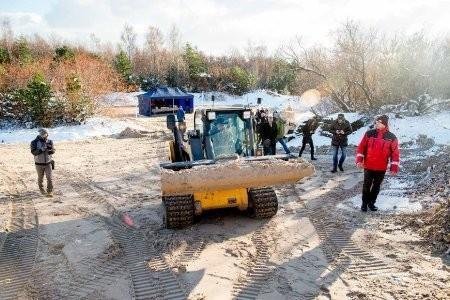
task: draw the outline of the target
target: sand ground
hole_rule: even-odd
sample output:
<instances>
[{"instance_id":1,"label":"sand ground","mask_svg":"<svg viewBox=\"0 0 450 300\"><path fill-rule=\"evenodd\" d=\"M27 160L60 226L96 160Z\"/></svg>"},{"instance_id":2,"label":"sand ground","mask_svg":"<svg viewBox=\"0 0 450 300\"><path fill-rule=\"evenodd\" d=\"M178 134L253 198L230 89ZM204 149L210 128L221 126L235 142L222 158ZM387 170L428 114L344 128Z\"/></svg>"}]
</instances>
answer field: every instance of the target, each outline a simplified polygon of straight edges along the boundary
<instances>
[{"instance_id":1,"label":"sand ground","mask_svg":"<svg viewBox=\"0 0 450 300\"><path fill-rule=\"evenodd\" d=\"M319 155L315 165L317 174L296 184L277 187L276 192L279 198L279 212L271 220L255 220L235 210L208 212L192 227L180 230L163 229L158 162L168 159L166 143L171 137L162 118L141 118L132 120L149 129L142 138L126 138L104 137L81 141L56 143L54 179L56 192L53 198L44 197L38 192L33 159L26 144L0 145L0 261L0 290L4 298L39 299L233 299L450 299L448 256L432 255L418 234L398 224L394 215L381 212L363 214L357 209L342 209L338 205L345 200L360 194L362 173L353 167L353 157L348 157L346 171L335 174L329 172L331 156Z\"/></svg>"}]
</instances>

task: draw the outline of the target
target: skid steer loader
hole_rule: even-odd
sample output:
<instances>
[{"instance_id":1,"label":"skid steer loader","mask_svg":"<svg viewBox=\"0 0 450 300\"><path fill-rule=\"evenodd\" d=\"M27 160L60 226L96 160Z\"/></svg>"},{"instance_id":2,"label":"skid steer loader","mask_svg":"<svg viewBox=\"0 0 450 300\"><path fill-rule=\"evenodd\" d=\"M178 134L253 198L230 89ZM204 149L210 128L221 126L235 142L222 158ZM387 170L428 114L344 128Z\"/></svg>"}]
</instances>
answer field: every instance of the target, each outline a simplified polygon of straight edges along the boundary
<instances>
[{"instance_id":1,"label":"skid steer loader","mask_svg":"<svg viewBox=\"0 0 450 300\"><path fill-rule=\"evenodd\" d=\"M271 184L283 184L297 181L302 177L311 175L314 171L311 165L304 167L306 171L299 175L287 178L271 178L271 174L268 170L267 163L271 168L281 160L288 161L292 157L284 155L261 156L262 152L256 145L255 122L254 112L249 107L210 107L196 110L194 114L194 129L187 132L187 140L184 135L185 128L178 127L175 115L167 115L167 126L173 133L173 140L169 142L170 162L161 163L162 173L161 180L164 223L167 228L180 228L188 226L194 222L194 218L201 215L203 211L224 208L237 208L242 211L248 211L253 218L269 218L275 215L278 209L278 198ZM233 165L236 160L246 167L241 169L234 167L233 175L227 176L227 167ZM252 171L257 167L257 162L262 163L262 172L266 172L262 179L254 180L262 173L252 175ZM215 176L226 179L210 181Z\"/></svg>"}]
</instances>

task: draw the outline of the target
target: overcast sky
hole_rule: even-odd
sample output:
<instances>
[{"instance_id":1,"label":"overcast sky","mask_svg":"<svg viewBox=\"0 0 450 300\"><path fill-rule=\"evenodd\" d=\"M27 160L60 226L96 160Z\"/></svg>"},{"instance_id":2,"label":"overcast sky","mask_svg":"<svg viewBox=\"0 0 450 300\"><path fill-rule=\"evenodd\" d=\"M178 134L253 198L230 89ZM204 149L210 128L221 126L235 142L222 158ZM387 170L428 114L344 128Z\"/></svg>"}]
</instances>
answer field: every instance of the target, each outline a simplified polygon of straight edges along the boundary
<instances>
[{"instance_id":1,"label":"overcast sky","mask_svg":"<svg viewBox=\"0 0 450 300\"><path fill-rule=\"evenodd\" d=\"M348 19L355 20L368 27L375 27L388 32L412 32L424 30L431 35L441 35L450 33L450 0L262 0L111 0L0 0L0 19L9 18L15 32L27 34L38 33L45 36L55 35L62 39L85 43L90 41L89 37L92 32L103 41L118 42L125 22L132 25L142 41L148 25L158 26L166 34L173 23L178 27L182 35L183 41L189 41L207 54L225 54L232 48L244 49L249 40L258 43L264 43L272 50L297 35L302 36L307 44L326 43L330 40L331 32Z\"/></svg>"}]
</instances>

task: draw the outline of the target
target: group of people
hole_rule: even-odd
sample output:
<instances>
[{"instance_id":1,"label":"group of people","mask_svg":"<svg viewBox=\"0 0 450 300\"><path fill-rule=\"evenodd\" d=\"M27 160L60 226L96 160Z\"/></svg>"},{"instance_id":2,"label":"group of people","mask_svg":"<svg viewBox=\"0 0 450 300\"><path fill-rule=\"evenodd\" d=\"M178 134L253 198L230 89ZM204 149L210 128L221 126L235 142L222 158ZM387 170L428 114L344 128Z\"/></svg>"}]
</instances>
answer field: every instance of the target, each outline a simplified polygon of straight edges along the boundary
<instances>
[{"instance_id":1,"label":"group of people","mask_svg":"<svg viewBox=\"0 0 450 300\"><path fill-rule=\"evenodd\" d=\"M388 123L389 119L387 115L380 115L375 120L374 129L367 131L363 137L357 148L356 159L356 166L364 170L364 175L361 210L365 212L369 209L376 212L378 209L375 205L376 200L379 193L382 182L389 165L391 175L396 175L399 171L399 150L398 141L395 135L389 131ZM264 155L276 154L276 143L280 142L287 154L291 153L284 140L285 122L276 111L272 116L263 110L260 117L261 121L257 131L260 136L260 141L263 143ZM332 134L331 144L333 153L333 166L330 173L335 173L339 170L344 171L343 165L346 158L346 149L348 145L348 137L353 131L352 127L349 121L345 119L344 114L338 114L337 118L331 125L329 130ZM306 122L301 129L303 137L299 155L301 157L307 144L310 148L311 160L318 160L314 155L314 145L312 137L319 125L318 118L314 117Z\"/></svg>"},{"instance_id":2,"label":"group of people","mask_svg":"<svg viewBox=\"0 0 450 300\"><path fill-rule=\"evenodd\" d=\"M256 116L256 131L258 139L258 144L262 144L263 148L263 155L276 155L276 146L277 142L281 144L286 154L292 154L286 143L284 139L287 122L282 118L280 113L276 111L272 114L266 109L262 109L257 111Z\"/></svg>"},{"instance_id":3,"label":"group of people","mask_svg":"<svg viewBox=\"0 0 450 300\"><path fill-rule=\"evenodd\" d=\"M388 116L383 115L376 117L374 129L367 130L357 148L356 155L356 166L364 170L361 211L366 212L369 208L372 212L377 210L375 204L383 179L390 163L390 175L396 175L399 171L399 150L398 141L395 135L389 131ZM52 170L54 169L54 162L51 156L56 152L52 141L48 137L48 131L40 128L39 135L29 144L33 155L38 178L38 186L41 193L49 197L53 196ZM260 110L256 118L256 131L258 135L258 142L263 144L264 155L276 155L276 143L280 142L286 153L291 153L284 140L286 122L281 117L279 113L270 114L266 111ZM346 156L346 148L348 144L348 135L352 133L352 127L343 114L339 114L337 118L330 127L333 135L331 143L333 148L333 168L330 172L344 171L343 166ZM312 136L318 126L318 118L313 118L302 127L303 137L303 142L299 155L301 157L307 143L311 146L311 159L316 161ZM179 111L179 120L184 121L184 112ZM47 179L47 185L45 190L43 183L44 175ZM338 159L339 149L342 154Z\"/></svg>"}]
</instances>

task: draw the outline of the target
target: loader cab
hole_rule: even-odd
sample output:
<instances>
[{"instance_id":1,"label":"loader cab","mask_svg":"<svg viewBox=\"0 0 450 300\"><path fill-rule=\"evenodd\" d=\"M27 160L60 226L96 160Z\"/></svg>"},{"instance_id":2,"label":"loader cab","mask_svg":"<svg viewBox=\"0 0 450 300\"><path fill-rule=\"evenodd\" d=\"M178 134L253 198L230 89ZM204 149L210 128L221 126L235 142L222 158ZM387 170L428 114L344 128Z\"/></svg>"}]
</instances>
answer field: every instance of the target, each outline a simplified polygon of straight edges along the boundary
<instances>
[{"instance_id":1,"label":"loader cab","mask_svg":"<svg viewBox=\"0 0 450 300\"><path fill-rule=\"evenodd\" d=\"M253 156L255 151L254 142L255 141L252 121L253 117L252 110L242 108L213 108L196 111L194 117L194 131L202 138L204 159L216 159L222 157L233 156L237 155L242 156ZM194 160L196 160L193 152L197 152L194 146L192 150Z\"/></svg>"}]
</instances>

